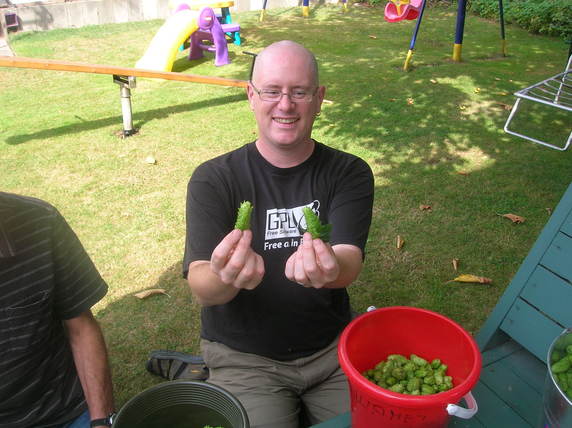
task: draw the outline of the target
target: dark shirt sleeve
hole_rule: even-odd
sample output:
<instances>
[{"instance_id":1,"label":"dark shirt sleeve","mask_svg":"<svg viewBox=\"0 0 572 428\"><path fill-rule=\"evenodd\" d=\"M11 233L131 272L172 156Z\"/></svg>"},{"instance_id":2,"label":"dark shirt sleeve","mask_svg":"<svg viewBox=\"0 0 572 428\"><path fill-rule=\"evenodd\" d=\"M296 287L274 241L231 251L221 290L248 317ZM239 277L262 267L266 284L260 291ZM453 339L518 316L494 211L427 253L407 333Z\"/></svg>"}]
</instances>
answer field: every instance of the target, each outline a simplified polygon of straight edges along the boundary
<instances>
[{"instance_id":1,"label":"dark shirt sleeve","mask_svg":"<svg viewBox=\"0 0 572 428\"><path fill-rule=\"evenodd\" d=\"M82 413L86 408L85 400L73 361L73 357L62 320L73 318L87 310L105 295L107 287L74 232L56 209L45 201L22 196L0 193L0 212L4 230L3 239L9 240L9 250L4 258L0 258L0 372L4 375L0 384L0 427L45 427L59 426Z\"/></svg>"},{"instance_id":2,"label":"dark shirt sleeve","mask_svg":"<svg viewBox=\"0 0 572 428\"><path fill-rule=\"evenodd\" d=\"M361 159L357 158L349 164L341 175L343 179L337 184L330 207L328 215L328 222L332 224L331 245L342 244L352 244L360 248L364 257L366 244L369 230L371 224L374 193L374 181L371 169L367 163Z\"/></svg>"},{"instance_id":3,"label":"dark shirt sleeve","mask_svg":"<svg viewBox=\"0 0 572 428\"><path fill-rule=\"evenodd\" d=\"M214 249L221 241L234 227L234 214L232 206L232 190L216 175L211 171L208 163L199 167L193 174L188 184L186 206L186 233L185 250L182 269L184 278L188 277L188 267L191 262L199 260L209 260Z\"/></svg>"},{"instance_id":4,"label":"dark shirt sleeve","mask_svg":"<svg viewBox=\"0 0 572 428\"><path fill-rule=\"evenodd\" d=\"M52 221L52 242L55 282L54 309L60 319L69 319L78 316L83 312L89 309L105 295L108 288L95 266L76 235L63 217L55 209Z\"/></svg>"}]
</instances>

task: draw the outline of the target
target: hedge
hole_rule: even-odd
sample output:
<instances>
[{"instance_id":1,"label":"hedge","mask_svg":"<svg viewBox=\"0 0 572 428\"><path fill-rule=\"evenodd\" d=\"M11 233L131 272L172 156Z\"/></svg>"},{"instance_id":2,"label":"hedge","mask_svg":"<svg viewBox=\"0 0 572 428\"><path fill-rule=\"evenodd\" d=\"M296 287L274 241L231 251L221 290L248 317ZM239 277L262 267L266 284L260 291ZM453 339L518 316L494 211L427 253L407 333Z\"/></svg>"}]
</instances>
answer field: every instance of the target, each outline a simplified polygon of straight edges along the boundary
<instances>
[{"instance_id":1,"label":"hedge","mask_svg":"<svg viewBox=\"0 0 572 428\"><path fill-rule=\"evenodd\" d=\"M561 37L567 41L572 38L572 0L504 0L503 4L505 23L514 23L532 33ZM484 18L494 19L498 20L499 14L499 5L498 0L469 0L468 7L473 13Z\"/></svg>"}]
</instances>

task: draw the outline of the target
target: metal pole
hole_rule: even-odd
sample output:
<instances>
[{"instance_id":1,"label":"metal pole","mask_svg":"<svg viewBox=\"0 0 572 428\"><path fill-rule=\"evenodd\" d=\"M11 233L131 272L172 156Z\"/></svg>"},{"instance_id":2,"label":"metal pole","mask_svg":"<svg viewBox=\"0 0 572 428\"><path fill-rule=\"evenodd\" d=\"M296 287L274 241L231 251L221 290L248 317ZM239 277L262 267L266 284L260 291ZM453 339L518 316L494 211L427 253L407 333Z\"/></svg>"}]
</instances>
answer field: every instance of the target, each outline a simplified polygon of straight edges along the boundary
<instances>
[{"instance_id":1,"label":"metal pole","mask_svg":"<svg viewBox=\"0 0 572 428\"><path fill-rule=\"evenodd\" d=\"M265 12L267 4L267 0L264 0L263 5L263 7L260 14L259 21L262 22L264 20Z\"/></svg>"},{"instance_id":2,"label":"metal pole","mask_svg":"<svg viewBox=\"0 0 572 428\"><path fill-rule=\"evenodd\" d=\"M453 52L453 60L457 62L461 62L461 54L464 28L466 8L466 0L458 0L458 6L456 26L456 30L454 47Z\"/></svg>"},{"instance_id":3,"label":"metal pole","mask_svg":"<svg viewBox=\"0 0 572 428\"><path fill-rule=\"evenodd\" d=\"M413 54L413 50L416 42L416 40L421 23L426 3L426 0L423 0L420 13L419 13L412 38L411 40L409 49L403 68L404 71L408 71L409 67L409 64Z\"/></svg>"},{"instance_id":4,"label":"metal pole","mask_svg":"<svg viewBox=\"0 0 572 428\"><path fill-rule=\"evenodd\" d=\"M506 47L505 28L504 17L503 0L499 0L499 16L500 20L501 36L501 52L503 56L506 56Z\"/></svg>"},{"instance_id":5,"label":"metal pole","mask_svg":"<svg viewBox=\"0 0 572 428\"><path fill-rule=\"evenodd\" d=\"M123 123L123 138L128 137L135 134L137 131L133 128L131 98L131 88L135 88L136 82L134 76L125 76L113 75L113 81L120 86L120 93L122 113Z\"/></svg>"},{"instance_id":6,"label":"metal pole","mask_svg":"<svg viewBox=\"0 0 572 428\"><path fill-rule=\"evenodd\" d=\"M309 0L303 0L302 13L303 17L309 17Z\"/></svg>"},{"instance_id":7,"label":"metal pole","mask_svg":"<svg viewBox=\"0 0 572 428\"><path fill-rule=\"evenodd\" d=\"M257 54L252 52L247 51L243 51L243 54L251 55L253 58L252 57L252 62L250 68L248 81L251 82L252 80L254 67Z\"/></svg>"}]
</instances>

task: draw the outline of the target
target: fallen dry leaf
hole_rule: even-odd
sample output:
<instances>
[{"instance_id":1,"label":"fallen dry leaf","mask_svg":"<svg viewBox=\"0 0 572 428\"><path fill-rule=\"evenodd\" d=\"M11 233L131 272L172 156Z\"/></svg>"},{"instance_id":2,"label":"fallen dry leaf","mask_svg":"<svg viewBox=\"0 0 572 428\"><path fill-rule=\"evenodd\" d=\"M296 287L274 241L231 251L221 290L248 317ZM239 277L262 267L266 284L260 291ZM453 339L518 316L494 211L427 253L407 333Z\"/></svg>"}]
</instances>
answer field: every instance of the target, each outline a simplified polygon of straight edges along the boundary
<instances>
[{"instance_id":1,"label":"fallen dry leaf","mask_svg":"<svg viewBox=\"0 0 572 428\"><path fill-rule=\"evenodd\" d=\"M479 87L475 87L477 88L474 88L474 93L480 93L481 89Z\"/></svg>"},{"instance_id":2,"label":"fallen dry leaf","mask_svg":"<svg viewBox=\"0 0 572 428\"><path fill-rule=\"evenodd\" d=\"M390 98L389 101L392 102L396 101L396 98Z\"/></svg>"},{"instance_id":3,"label":"fallen dry leaf","mask_svg":"<svg viewBox=\"0 0 572 428\"><path fill-rule=\"evenodd\" d=\"M452 280L448 281L448 283L453 282L475 283L486 284L490 284L492 283L492 279L484 277L474 275L470 274L462 274Z\"/></svg>"},{"instance_id":4,"label":"fallen dry leaf","mask_svg":"<svg viewBox=\"0 0 572 428\"><path fill-rule=\"evenodd\" d=\"M413 105L414 103L414 99L412 98L407 98L407 104L409 105Z\"/></svg>"},{"instance_id":5,"label":"fallen dry leaf","mask_svg":"<svg viewBox=\"0 0 572 428\"><path fill-rule=\"evenodd\" d=\"M452 265L454 270L457 271L458 269L459 259L457 258L453 258L452 261Z\"/></svg>"},{"instance_id":6,"label":"fallen dry leaf","mask_svg":"<svg viewBox=\"0 0 572 428\"><path fill-rule=\"evenodd\" d=\"M497 212L497 215L510 219L513 223L519 224L525 222L525 218L514 214L509 213L507 214L498 214Z\"/></svg>"},{"instance_id":7,"label":"fallen dry leaf","mask_svg":"<svg viewBox=\"0 0 572 428\"><path fill-rule=\"evenodd\" d=\"M134 296L140 299L144 299L153 295L161 294L166 295L170 298L169 294L166 293L165 289L158 288L160 289L150 289L139 292L134 294Z\"/></svg>"},{"instance_id":8,"label":"fallen dry leaf","mask_svg":"<svg viewBox=\"0 0 572 428\"><path fill-rule=\"evenodd\" d=\"M469 175L469 172L463 171L458 171L456 172L460 175L467 176Z\"/></svg>"},{"instance_id":9,"label":"fallen dry leaf","mask_svg":"<svg viewBox=\"0 0 572 428\"><path fill-rule=\"evenodd\" d=\"M396 240L396 247L397 249L401 249L403 247L404 243L404 242L403 238L399 235L397 235Z\"/></svg>"},{"instance_id":10,"label":"fallen dry leaf","mask_svg":"<svg viewBox=\"0 0 572 428\"><path fill-rule=\"evenodd\" d=\"M550 215L552 214L552 209L548 207L546 208L545 208L549 216Z\"/></svg>"},{"instance_id":11,"label":"fallen dry leaf","mask_svg":"<svg viewBox=\"0 0 572 428\"><path fill-rule=\"evenodd\" d=\"M377 39L377 36L373 35L369 35L368 37L373 39Z\"/></svg>"},{"instance_id":12,"label":"fallen dry leaf","mask_svg":"<svg viewBox=\"0 0 572 428\"><path fill-rule=\"evenodd\" d=\"M431 205L421 204L419 207L420 210L423 211L432 211L432 209Z\"/></svg>"},{"instance_id":13,"label":"fallen dry leaf","mask_svg":"<svg viewBox=\"0 0 572 428\"><path fill-rule=\"evenodd\" d=\"M438 83L437 80L433 79L430 79L430 82L434 84Z\"/></svg>"},{"instance_id":14,"label":"fallen dry leaf","mask_svg":"<svg viewBox=\"0 0 572 428\"><path fill-rule=\"evenodd\" d=\"M514 106L505 103L499 102L495 102L496 105L508 111L512 110L512 107Z\"/></svg>"}]
</instances>

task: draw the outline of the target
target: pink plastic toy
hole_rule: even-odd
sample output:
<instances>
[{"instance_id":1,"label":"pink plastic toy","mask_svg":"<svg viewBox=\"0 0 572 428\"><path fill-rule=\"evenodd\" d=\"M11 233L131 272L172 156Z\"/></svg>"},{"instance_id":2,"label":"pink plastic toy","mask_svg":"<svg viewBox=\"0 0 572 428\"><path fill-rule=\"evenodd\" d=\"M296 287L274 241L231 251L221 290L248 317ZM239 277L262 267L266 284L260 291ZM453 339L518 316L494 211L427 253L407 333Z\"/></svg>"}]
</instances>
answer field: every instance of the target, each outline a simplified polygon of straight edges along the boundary
<instances>
[{"instance_id":1,"label":"pink plastic toy","mask_svg":"<svg viewBox=\"0 0 572 428\"><path fill-rule=\"evenodd\" d=\"M403 20L403 19L412 20L416 19L419 15L420 9L424 0L392 0L386 4L385 10L384 17L387 22L397 22Z\"/></svg>"}]
</instances>

